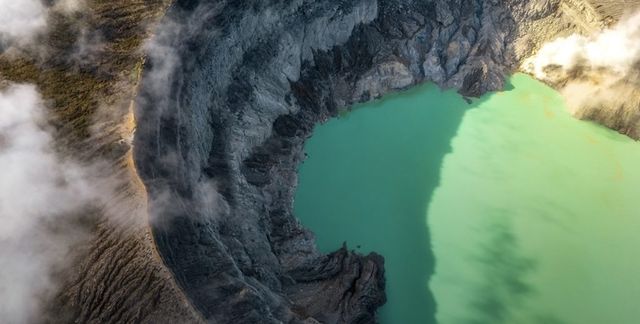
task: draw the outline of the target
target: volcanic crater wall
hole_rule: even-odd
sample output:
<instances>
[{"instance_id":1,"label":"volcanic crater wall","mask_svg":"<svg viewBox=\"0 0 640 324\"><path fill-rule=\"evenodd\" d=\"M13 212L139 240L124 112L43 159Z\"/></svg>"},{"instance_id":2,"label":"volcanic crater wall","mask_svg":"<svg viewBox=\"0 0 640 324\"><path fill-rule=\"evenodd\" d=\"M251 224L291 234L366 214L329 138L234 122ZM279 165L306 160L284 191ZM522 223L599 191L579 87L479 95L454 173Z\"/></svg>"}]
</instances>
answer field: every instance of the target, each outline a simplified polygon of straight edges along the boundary
<instances>
[{"instance_id":1,"label":"volcanic crater wall","mask_svg":"<svg viewBox=\"0 0 640 324\"><path fill-rule=\"evenodd\" d=\"M383 257L373 254L364 257L344 248L326 256L315 249L313 234L301 226L292 212L297 167L304 158L303 145L317 123L322 123L347 107L429 80L443 87L458 89L463 96L476 96L503 88L505 77L515 71L524 58L553 36L583 31L602 22L596 18L576 21L575 13L587 10L558 0L382 1L211 1L177 0L165 18L165 28L160 28L148 57L137 107L138 126L134 145L136 165L150 195L151 225L159 253L194 306L208 321L222 323L317 323L375 323L375 310L385 302Z\"/></svg>"},{"instance_id":2,"label":"volcanic crater wall","mask_svg":"<svg viewBox=\"0 0 640 324\"><path fill-rule=\"evenodd\" d=\"M83 0L78 10L68 13L51 11L45 28L28 47L0 44L0 90L10 83L32 83L42 96L57 152L65 158L94 166L91 177L110 183L96 206L55 218L56 242L72 250L49 271L56 290L42 299L47 308L28 316L49 323L318 323L374 323L376 309L385 301L383 258L375 254L363 257L344 248L326 256L315 249L313 234L301 226L292 213L297 167L304 158L303 143L310 136L314 126L361 102L429 80L443 87L458 89L466 97L501 89L505 78L549 39L576 33L588 34L611 24L638 1L630 0L367 0L347 1L279 0L251 1ZM606 112L593 118L622 132L638 119ZM88 235L77 242L63 234L77 228ZM159 29L153 26L173 2ZM67 0L43 1L50 7ZM156 30L154 40L147 43L151 28ZM137 125L133 151L129 142ZM138 86L144 65L142 88ZM131 115L135 106L137 121Z\"/></svg>"}]
</instances>

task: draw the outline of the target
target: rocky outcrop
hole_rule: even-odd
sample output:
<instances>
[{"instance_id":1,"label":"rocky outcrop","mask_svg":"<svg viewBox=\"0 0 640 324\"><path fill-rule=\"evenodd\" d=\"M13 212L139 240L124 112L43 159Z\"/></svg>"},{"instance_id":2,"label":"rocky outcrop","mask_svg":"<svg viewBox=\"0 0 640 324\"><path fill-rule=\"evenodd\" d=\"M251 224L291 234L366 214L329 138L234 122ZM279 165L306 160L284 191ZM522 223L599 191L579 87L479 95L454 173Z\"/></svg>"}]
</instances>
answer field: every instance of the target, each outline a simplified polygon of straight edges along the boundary
<instances>
[{"instance_id":1,"label":"rocky outcrop","mask_svg":"<svg viewBox=\"0 0 640 324\"><path fill-rule=\"evenodd\" d=\"M316 251L312 233L303 228L292 213L297 167L304 157L302 146L317 123L322 123L350 106L429 80L445 88L454 88L467 97L502 89L506 76L515 71L523 60L550 38L575 32L588 32L602 23L589 3L574 0L369 1L270 1L254 2L181 0L171 8L166 19L171 30L159 32L155 47L165 50L159 55L150 54L137 109L138 127L135 142L136 165L151 196L151 222L159 253L197 310L210 322L235 323L375 323L375 310L384 303L384 282L382 258L375 254L360 256L345 248L328 256Z\"/></svg>"}]
</instances>

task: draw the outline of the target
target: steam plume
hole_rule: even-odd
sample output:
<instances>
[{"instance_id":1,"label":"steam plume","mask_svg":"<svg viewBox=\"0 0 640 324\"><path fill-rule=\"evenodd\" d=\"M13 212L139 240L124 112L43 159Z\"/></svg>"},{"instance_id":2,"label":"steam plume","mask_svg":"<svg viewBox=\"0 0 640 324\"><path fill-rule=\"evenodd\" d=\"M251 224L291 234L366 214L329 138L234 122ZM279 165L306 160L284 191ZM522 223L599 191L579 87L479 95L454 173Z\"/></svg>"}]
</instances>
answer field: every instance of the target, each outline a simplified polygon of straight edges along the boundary
<instances>
[{"instance_id":1,"label":"steam plume","mask_svg":"<svg viewBox=\"0 0 640 324\"><path fill-rule=\"evenodd\" d=\"M47 26L47 19L49 14L52 10L64 13L71 13L80 10L84 5L84 0L57 0L49 7L43 5L43 0L0 0L0 50L4 46L11 44L23 45L32 42L36 35L46 30Z\"/></svg>"},{"instance_id":2,"label":"steam plume","mask_svg":"<svg viewBox=\"0 0 640 324\"><path fill-rule=\"evenodd\" d=\"M638 76L640 57L640 12L622 20L611 28L590 36L576 35L558 39L543 46L536 55L525 61L523 70L558 88L567 100L568 106L577 117L596 120L604 124L637 137L639 128L635 122L640 104L640 80Z\"/></svg>"},{"instance_id":3,"label":"steam plume","mask_svg":"<svg viewBox=\"0 0 640 324\"><path fill-rule=\"evenodd\" d=\"M84 167L76 163L62 159L53 151L53 140L46 128L45 113L40 96L34 87L29 85L13 85L0 92L0 168L2 176L0 183L0 263L2 267L0 274L0 316L2 322L14 324L30 323L36 320L42 300L47 299L56 287L51 275L54 269L67 259L71 247L86 235L78 228L74 229L65 223L64 217L76 213L93 201L97 201L99 196L96 188L88 178L88 173Z\"/></svg>"},{"instance_id":4,"label":"steam plume","mask_svg":"<svg viewBox=\"0 0 640 324\"><path fill-rule=\"evenodd\" d=\"M46 24L46 17L47 11L40 0L22 0L18 1L12 0L0 0L0 43L20 39L30 38L36 33L45 28Z\"/></svg>"}]
</instances>

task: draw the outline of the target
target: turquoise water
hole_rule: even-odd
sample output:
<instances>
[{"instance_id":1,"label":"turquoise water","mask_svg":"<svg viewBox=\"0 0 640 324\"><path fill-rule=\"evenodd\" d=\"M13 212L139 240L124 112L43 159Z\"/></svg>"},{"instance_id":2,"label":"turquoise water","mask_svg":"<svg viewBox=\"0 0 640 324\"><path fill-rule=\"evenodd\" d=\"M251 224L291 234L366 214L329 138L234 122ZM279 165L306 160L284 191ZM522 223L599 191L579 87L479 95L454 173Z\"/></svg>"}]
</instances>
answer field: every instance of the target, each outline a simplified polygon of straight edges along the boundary
<instances>
[{"instance_id":1,"label":"turquoise water","mask_svg":"<svg viewBox=\"0 0 640 324\"><path fill-rule=\"evenodd\" d=\"M297 216L316 233L319 248L329 253L346 241L349 247L364 252L377 251L386 258L388 304L381 310L380 319L383 324L439 323L444 324L634 324L640 322L640 260L638 256L640 225L640 199L636 198L636 188L640 182L640 145L623 136L593 124L576 120L567 113L562 100L552 89L524 75L516 75L511 80L510 91L486 96L469 105L454 92L442 92L430 84L359 108L344 117L319 126L305 147L309 157L301 167L295 206Z\"/></svg>"}]
</instances>

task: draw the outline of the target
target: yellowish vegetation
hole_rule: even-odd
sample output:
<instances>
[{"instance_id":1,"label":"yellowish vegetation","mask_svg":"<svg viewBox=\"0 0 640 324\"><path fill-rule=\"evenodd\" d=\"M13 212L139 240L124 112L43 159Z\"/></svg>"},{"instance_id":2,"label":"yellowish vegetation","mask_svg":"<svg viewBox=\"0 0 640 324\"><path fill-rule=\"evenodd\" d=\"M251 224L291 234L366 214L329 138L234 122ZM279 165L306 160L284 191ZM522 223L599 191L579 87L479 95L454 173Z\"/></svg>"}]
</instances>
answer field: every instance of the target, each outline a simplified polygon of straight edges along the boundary
<instances>
[{"instance_id":1,"label":"yellowish vegetation","mask_svg":"<svg viewBox=\"0 0 640 324\"><path fill-rule=\"evenodd\" d=\"M113 145L107 138L110 134L92 134L91 128L99 109L111 109L116 119L126 117L143 64L143 53L141 48L151 29L168 7L170 0L87 0L86 6L77 13L52 13L49 18L49 30L28 49L12 50L0 54L0 78L10 82L36 84L51 111L50 119L56 130L56 140L65 148L77 151L96 144L95 136L104 137L96 141L101 145ZM97 148L100 153L109 152L108 147Z\"/></svg>"}]
</instances>

